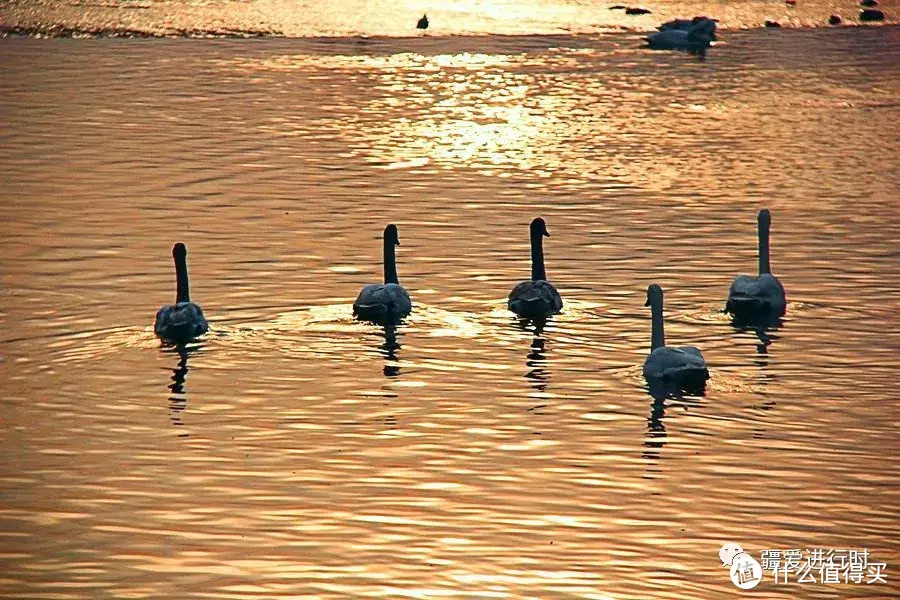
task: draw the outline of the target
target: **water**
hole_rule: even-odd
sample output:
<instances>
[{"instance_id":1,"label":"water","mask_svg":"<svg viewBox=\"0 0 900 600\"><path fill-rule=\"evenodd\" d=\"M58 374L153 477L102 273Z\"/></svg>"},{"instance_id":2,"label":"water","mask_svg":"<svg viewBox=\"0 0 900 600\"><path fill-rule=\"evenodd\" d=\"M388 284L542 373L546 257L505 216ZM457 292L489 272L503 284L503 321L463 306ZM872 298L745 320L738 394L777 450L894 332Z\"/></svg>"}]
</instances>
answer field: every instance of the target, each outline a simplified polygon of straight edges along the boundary
<instances>
[{"instance_id":1,"label":"water","mask_svg":"<svg viewBox=\"0 0 900 600\"><path fill-rule=\"evenodd\" d=\"M766 598L896 597L898 499L896 360L900 278L897 188L900 147L900 29L881 28L735 32L703 63L683 54L642 52L628 35L225 41L181 40L6 40L0 43L0 218L2 421L0 476L0 595L10 598L640 598L732 599L736 591L717 558L720 545L733 540L757 556L766 548L866 548L888 567L888 585L760 584ZM713 373L705 395L653 400L639 374L650 340L644 290L654 280L665 286L668 341L701 346ZM720 311L732 276L755 269L755 212L764 205L773 211L773 267L787 288L790 305L782 326L764 334L734 328ZM416 304L414 315L393 336L349 318L357 290L380 277L380 231L390 221L400 226L399 271ZM540 334L520 328L503 308L508 289L529 274L527 224L537 214L548 220L547 267L567 306ZM211 320L212 332L182 354L160 347L150 330L156 309L175 297L170 247L177 240L188 243L193 295Z\"/></svg>"}]
</instances>

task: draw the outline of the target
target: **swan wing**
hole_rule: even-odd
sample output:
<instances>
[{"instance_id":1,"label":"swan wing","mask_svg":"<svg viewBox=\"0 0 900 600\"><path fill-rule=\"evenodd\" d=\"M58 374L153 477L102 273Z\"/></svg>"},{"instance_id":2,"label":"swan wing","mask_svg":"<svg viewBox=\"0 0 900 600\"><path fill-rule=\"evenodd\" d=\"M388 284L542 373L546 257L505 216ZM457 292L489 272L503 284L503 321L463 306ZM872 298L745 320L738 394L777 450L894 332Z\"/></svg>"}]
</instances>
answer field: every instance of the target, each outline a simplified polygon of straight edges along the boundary
<instances>
[{"instance_id":1,"label":"swan wing","mask_svg":"<svg viewBox=\"0 0 900 600\"><path fill-rule=\"evenodd\" d=\"M157 313L154 326L155 335L165 340L177 342L186 342L207 332L208 325L201 308L196 304L189 301L172 305L163 306Z\"/></svg>"},{"instance_id":2,"label":"swan wing","mask_svg":"<svg viewBox=\"0 0 900 600\"><path fill-rule=\"evenodd\" d=\"M660 31L651 34L645 38L650 48L654 49L669 50L688 49L688 31L685 29L679 29L671 28Z\"/></svg>"},{"instance_id":3,"label":"swan wing","mask_svg":"<svg viewBox=\"0 0 900 600\"><path fill-rule=\"evenodd\" d=\"M556 289L550 282L543 280L529 280L517 284L510 293L508 301L508 308L517 315L528 318L540 318L561 312L563 304L561 297Z\"/></svg>"}]
</instances>

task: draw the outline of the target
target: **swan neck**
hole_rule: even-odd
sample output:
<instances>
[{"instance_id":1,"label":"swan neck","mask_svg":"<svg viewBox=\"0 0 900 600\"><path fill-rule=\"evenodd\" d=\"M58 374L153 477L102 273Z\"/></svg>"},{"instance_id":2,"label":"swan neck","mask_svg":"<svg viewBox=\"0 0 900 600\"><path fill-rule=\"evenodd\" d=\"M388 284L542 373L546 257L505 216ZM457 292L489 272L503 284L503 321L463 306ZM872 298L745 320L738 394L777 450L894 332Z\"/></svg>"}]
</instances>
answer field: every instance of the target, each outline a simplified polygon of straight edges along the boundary
<instances>
[{"instance_id":1,"label":"swan neck","mask_svg":"<svg viewBox=\"0 0 900 600\"><path fill-rule=\"evenodd\" d=\"M395 284L399 284L396 264L395 250L395 246L393 241L386 238L384 241L384 283L387 284L391 283Z\"/></svg>"},{"instance_id":2,"label":"swan neck","mask_svg":"<svg viewBox=\"0 0 900 600\"><path fill-rule=\"evenodd\" d=\"M174 258L175 262L177 286L176 303L190 302L189 283L188 273L186 261L186 257L183 255L179 255Z\"/></svg>"},{"instance_id":3,"label":"swan neck","mask_svg":"<svg viewBox=\"0 0 900 600\"><path fill-rule=\"evenodd\" d=\"M663 315L663 304L661 298L654 298L651 305L652 319L651 352L656 349L665 346L664 324Z\"/></svg>"},{"instance_id":4,"label":"swan neck","mask_svg":"<svg viewBox=\"0 0 900 600\"><path fill-rule=\"evenodd\" d=\"M531 237L532 278L532 280L547 280L544 262L543 247L543 236L542 232L532 232Z\"/></svg>"},{"instance_id":5,"label":"swan neck","mask_svg":"<svg viewBox=\"0 0 900 600\"><path fill-rule=\"evenodd\" d=\"M767 221L761 221L758 226L759 248L759 274L761 275L770 273L769 240L769 225Z\"/></svg>"}]
</instances>

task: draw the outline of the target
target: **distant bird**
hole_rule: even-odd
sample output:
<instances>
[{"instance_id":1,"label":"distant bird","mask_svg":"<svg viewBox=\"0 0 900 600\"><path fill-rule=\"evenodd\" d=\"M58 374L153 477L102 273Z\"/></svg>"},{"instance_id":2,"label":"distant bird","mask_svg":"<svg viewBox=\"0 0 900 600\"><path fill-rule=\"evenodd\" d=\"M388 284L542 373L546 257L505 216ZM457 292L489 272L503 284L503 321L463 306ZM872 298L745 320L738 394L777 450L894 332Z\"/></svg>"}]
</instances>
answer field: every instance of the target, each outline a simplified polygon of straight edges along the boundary
<instances>
[{"instance_id":1,"label":"distant bird","mask_svg":"<svg viewBox=\"0 0 900 600\"><path fill-rule=\"evenodd\" d=\"M641 7L627 7L625 10L625 14L630 15L638 15L651 14L651 10Z\"/></svg>"},{"instance_id":2,"label":"distant bird","mask_svg":"<svg viewBox=\"0 0 900 600\"><path fill-rule=\"evenodd\" d=\"M725 311L737 316L746 316L783 315L786 308L786 300L785 291L781 283L771 272L769 254L769 235L771 223L771 216L768 209L761 209L758 214L758 249L759 273L757 277L743 275L735 278L730 288L726 304Z\"/></svg>"},{"instance_id":3,"label":"distant bird","mask_svg":"<svg viewBox=\"0 0 900 600\"><path fill-rule=\"evenodd\" d=\"M884 13L880 10L871 8L861 10L859 16L859 20L863 22L883 21L885 17Z\"/></svg>"},{"instance_id":4,"label":"distant bird","mask_svg":"<svg viewBox=\"0 0 900 600\"><path fill-rule=\"evenodd\" d=\"M609 7L609 10L625 10L628 8L624 5L614 5Z\"/></svg>"},{"instance_id":5,"label":"distant bird","mask_svg":"<svg viewBox=\"0 0 900 600\"><path fill-rule=\"evenodd\" d=\"M643 374L649 383L665 382L675 384L682 387L702 387L709 378L708 369L700 350L695 347L673 347L665 345L663 306L663 289L657 284L652 284L648 287L645 305L651 307L652 322L651 343L651 351L645 360L643 367Z\"/></svg>"},{"instance_id":6,"label":"distant bird","mask_svg":"<svg viewBox=\"0 0 900 600\"><path fill-rule=\"evenodd\" d=\"M781 24L779 22L770 20L766 20L763 25L767 28L781 28Z\"/></svg>"},{"instance_id":7,"label":"distant bird","mask_svg":"<svg viewBox=\"0 0 900 600\"><path fill-rule=\"evenodd\" d=\"M154 329L156 335L163 340L178 344L183 344L207 332L208 324L199 305L190 301L189 282L186 260L187 252L185 245L179 242L175 244L172 251L176 272L177 291L175 304L163 306L156 314Z\"/></svg>"},{"instance_id":8,"label":"distant bird","mask_svg":"<svg viewBox=\"0 0 900 600\"><path fill-rule=\"evenodd\" d=\"M842 23L842 19L839 15L835 14L833 14L829 17L828 21L829 25L836 26L834 25L839 25Z\"/></svg>"},{"instance_id":9,"label":"distant bird","mask_svg":"<svg viewBox=\"0 0 900 600\"><path fill-rule=\"evenodd\" d=\"M544 262L543 247L543 237L550 237L543 218L537 217L530 224L530 235L532 266L532 273L531 280L524 281L517 284L509 294L508 303L509 310L526 319L543 319L549 316L560 312L563 305L560 295L556 289L547 279Z\"/></svg>"},{"instance_id":10,"label":"distant bird","mask_svg":"<svg viewBox=\"0 0 900 600\"><path fill-rule=\"evenodd\" d=\"M416 27L423 30L427 29L429 26L429 21L427 17L427 14L423 15L418 21Z\"/></svg>"},{"instance_id":11,"label":"distant bird","mask_svg":"<svg viewBox=\"0 0 900 600\"><path fill-rule=\"evenodd\" d=\"M864 7L872 8L878 6L879 4L878 0L861 0L859 4Z\"/></svg>"},{"instance_id":12,"label":"distant bird","mask_svg":"<svg viewBox=\"0 0 900 600\"><path fill-rule=\"evenodd\" d=\"M716 25L715 21L706 17L695 17L688 28L668 28L651 34L646 38L649 48L657 50L677 50L686 51L703 56L715 38Z\"/></svg>"},{"instance_id":13,"label":"distant bird","mask_svg":"<svg viewBox=\"0 0 900 600\"><path fill-rule=\"evenodd\" d=\"M697 24L706 21L711 21L715 26L716 20L703 16L696 16L691 19L674 19L657 26L657 31L663 31L671 29L683 30L687 31ZM713 27L711 33L711 40L716 40L715 27Z\"/></svg>"},{"instance_id":14,"label":"distant bird","mask_svg":"<svg viewBox=\"0 0 900 600\"><path fill-rule=\"evenodd\" d=\"M383 324L393 324L409 314L412 307L410 296L406 289L399 285L396 264L395 247L400 245L398 230L395 224L390 224L385 227L383 240L384 283L367 285L362 289L353 305L353 315L360 319Z\"/></svg>"}]
</instances>

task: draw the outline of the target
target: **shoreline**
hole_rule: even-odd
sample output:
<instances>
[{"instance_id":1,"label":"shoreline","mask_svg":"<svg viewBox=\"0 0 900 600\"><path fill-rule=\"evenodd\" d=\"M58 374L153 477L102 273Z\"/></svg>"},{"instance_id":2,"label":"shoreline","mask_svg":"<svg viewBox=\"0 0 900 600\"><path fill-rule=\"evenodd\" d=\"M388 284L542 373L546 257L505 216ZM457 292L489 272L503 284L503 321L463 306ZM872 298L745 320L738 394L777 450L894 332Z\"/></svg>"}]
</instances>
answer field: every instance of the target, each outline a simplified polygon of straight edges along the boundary
<instances>
[{"instance_id":1,"label":"shoreline","mask_svg":"<svg viewBox=\"0 0 900 600\"><path fill-rule=\"evenodd\" d=\"M0 24L0 39L15 38L48 39L234 39L324 40L331 41L344 40L419 39L498 37L506 38L529 37L575 37L624 33L638 34L654 32L658 29L636 29L628 27L611 27L605 30L586 32L516 34L506 33L466 33L439 35L417 35L399 36L377 35L338 35L290 36L281 31L221 29L186 29L176 28L165 31L150 31L121 27L71 27L57 24L25 26ZM847 22L837 25L784 25L780 29L796 30L841 29L866 27L897 27L900 22L887 21L876 23ZM720 31L749 31L767 28L763 25L755 27L719 28Z\"/></svg>"}]
</instances>

